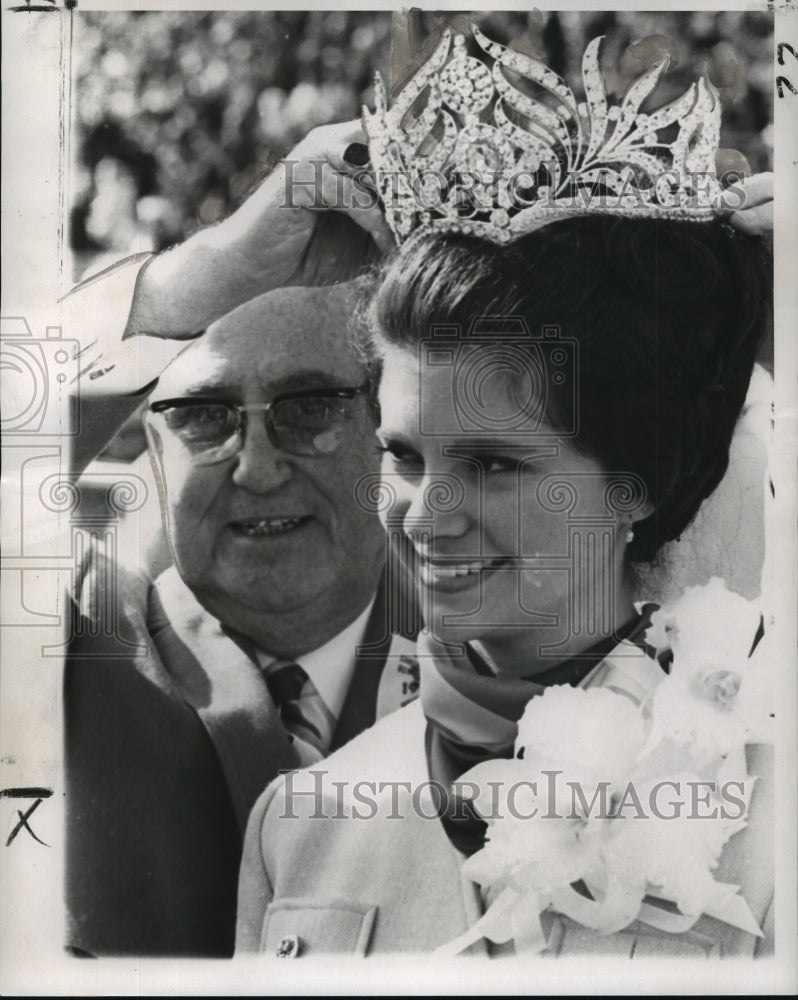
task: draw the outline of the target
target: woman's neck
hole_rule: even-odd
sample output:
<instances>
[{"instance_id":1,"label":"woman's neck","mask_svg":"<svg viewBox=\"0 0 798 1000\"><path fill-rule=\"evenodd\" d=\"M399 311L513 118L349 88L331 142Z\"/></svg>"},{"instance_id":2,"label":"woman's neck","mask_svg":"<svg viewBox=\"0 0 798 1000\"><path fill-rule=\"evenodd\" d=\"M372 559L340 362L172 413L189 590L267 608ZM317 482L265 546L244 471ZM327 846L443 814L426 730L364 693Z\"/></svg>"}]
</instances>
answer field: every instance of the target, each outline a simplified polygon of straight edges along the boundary
<instances>
[{"instance_id":1,"label":"woman's neck","mask_svg":"<svg viewBox=\"0 0 798 1000\"><path fill-rule=\"evenodd\" d=\"M489 663L499 676L520 677L533 680L536 675L550 671L575 658L587 658L592 650L596 649L606 656L608 642L616 637L620 641L629 624L638 618L631 597L631 588L624 586L616 596L612 626L601 630L581 630L577 635L570 632L563 636L563 629L536 628L514 629L478 638L476 645L486 655Z\"/></svg>"}]
</instances>

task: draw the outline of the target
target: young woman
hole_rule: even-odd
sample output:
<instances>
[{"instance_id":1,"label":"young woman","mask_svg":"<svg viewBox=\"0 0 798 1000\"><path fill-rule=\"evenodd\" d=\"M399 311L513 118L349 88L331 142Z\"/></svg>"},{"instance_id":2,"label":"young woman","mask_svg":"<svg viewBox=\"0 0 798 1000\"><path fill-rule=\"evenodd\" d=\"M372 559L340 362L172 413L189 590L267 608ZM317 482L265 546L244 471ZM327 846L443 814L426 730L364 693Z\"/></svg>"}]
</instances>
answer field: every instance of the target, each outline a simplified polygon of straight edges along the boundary
<instances>
[{"instance_id":1,"label":"young woman","mask_svg":"<svg viewBox=\"0 0 798 1000\"><path fill-rule=\"evenodd\" d=\"M758 616L737 604L733 627L720 607L695 606L674 621L633 600L635 566L653 561L664 544L678 538L723 477L761 338L769 323L769 273L762 241L707 215L688 221L671 212L604 212L576 206L507 235L507 218L497 210L478 226L429 226L429 215L400 200L387 213L399 235L417 229L386 261L369 312L382 362L380 448L385 457L380 498L386 525L413 559L427 627L419 642L420 700L377 724L318 768L285 776L267 789L250 817L239 889L238 949L288 956L329 952L453 951L752 956L772 948L770 756L756 738L747 694L757 686L744 663L757 639ZM484 102L493 84L456 43L452 64L432 56L431 102L441 94L456 111ZM473 122L468 164L502 148L500 139ZM714 642L713 613L733 637L734 643ZM372 155L396 149L375 129ZM701 141L712 139L708 115ZM715 584L709 600L726 599Z\"/></svg>"},{"instance_id":2,"label":"young woman","mask_svg":"<svg viewBox=\"0 0 798 1000\"><path fill-rule=\"evenodd\" d=\"M460 865L484 844L485 824L460 799L439 794L480 761L513 756L517 725L529 701L549 686L598 684L613 662L631 679L624 693L642 704L666 675L645 638L652 608L636 611L632 601L634 564L653 560L663 544L679 536L721 479L768 311L768 280L758 239L741 235L724 224L618 219L595 215L554 223L501 249L464 235L422 236L403 245L385 269L372 306L385 366L380 391L385 487L391 494L388 528L400 524L412 546L430 634L420 645L421 702L393 715L314 771L290 776L264 794L251 817L239 896L239 947L273 952L297 938L305 952L435 949L468 930L486 906L474 884L463 884ZM737 884L760 927L770 904L766 752L751 748L747 774L760 774L747 829L730 839L715 880ZM641 934L650 951L752 953L763 948L760 937L704 915L690 930L655 943L651 928L616 935L617 948L635 951ZM582 948L595 932L571 923L556 948ZM475 329L474 317L493 316ZM555 322L554 337L539 335ZM579 717L567 721L579 735Z\"/></svg>"}]
</instances>

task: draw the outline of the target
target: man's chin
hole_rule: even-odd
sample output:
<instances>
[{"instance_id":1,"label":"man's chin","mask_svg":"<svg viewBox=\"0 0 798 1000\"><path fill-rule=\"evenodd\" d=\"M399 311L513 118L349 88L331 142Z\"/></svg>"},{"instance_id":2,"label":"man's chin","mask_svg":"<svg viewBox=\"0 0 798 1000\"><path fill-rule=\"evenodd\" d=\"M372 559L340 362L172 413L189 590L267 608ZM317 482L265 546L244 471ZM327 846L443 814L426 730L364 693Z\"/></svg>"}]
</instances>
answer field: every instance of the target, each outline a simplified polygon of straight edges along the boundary
<instances>
[{"instance_id":1,"label":"man's chin","mask_svg":"<svg viewBox=\"0 0 798 1000\"><path fill-rule=\"evenodd\" d=\"M267 616L288 615L300 612L312 613L312 609L318 605L324 589L317 586L309 587L307 579L296 587L288 586L282 581L272 577L267 581L240 578L222 591L215 590L212 599L216 608L223 609L229 617L236 617L247 614Z\"/></svg>"},{"instance_id":2,"label":"man's chin","mask_svg":"<svg viewBox=\"0 0 798 1000\"><path fill-rule=\"evenodd\" d=\"M327 572L318 559L312 570L303 572L298 560L235 560L221 559L217 557L213 566L200 574L179 571L184 582L204 607L225 624L231 625L243 616L256 615L265 616L287 614L305 609L311 612L314 605L318 605L323 595L333 591L335 575Z\"/></svg>"}]
</instances>

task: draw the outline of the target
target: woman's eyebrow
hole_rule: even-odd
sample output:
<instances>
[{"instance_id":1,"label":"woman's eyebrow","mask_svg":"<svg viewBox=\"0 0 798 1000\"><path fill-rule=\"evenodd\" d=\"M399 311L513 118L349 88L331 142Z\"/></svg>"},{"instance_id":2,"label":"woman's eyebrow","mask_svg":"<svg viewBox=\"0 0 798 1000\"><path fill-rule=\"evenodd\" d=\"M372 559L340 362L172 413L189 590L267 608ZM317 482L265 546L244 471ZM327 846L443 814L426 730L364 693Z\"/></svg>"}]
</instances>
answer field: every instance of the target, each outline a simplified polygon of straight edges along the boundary
<instances>
[{"instance_id":1,"label":"woman's eyebrow","mask_svg":"<svg viewBox=\"0 0 798 1000\"><path fill-rule=\"evenodd\" d=\"M499 438L493 439L481 437L475 438L454 439L450 441L442 441L441 445L444 454L456 455L461 454L476 457L482 454L506 453L516 455L524 455L530 458L538 458L557 457L560 453L560 448L556 443L550 442L531 443L520 438Z\"/></svg>"},{"instance_id":2,"label":"woman's eyebrow","mask_svg":"<svg viewBox=\"0 0 798 1000\"><path fill-rule=\"evenodd\" d=\"M378 428L376 432L378 438L381 442L402 447L410 451L418 451L418 443L406 435L400 432L391 432L383 428Z\"/></svg>"}]
</instances>

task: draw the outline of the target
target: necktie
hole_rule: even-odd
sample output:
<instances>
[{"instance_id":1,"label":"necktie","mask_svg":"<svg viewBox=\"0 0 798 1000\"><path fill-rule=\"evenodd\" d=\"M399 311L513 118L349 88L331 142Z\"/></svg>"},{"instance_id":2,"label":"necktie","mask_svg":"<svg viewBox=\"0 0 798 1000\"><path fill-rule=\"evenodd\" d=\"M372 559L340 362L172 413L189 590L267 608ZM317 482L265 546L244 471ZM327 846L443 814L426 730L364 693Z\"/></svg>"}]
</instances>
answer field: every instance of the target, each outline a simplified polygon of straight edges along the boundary
<instances>
[{"instance_id":1,"label":"necktie","mask_svg":"<svg viewBox=\"0 0 798 1000\"><path fill-rule=\"evenodd\" d=\"M266 669L266 681L271 695L279 709L282 720L304 767L317 762L327 755L332 741L335 719L324 702L304 669L297 663L278 661Z\"/></svg>"}]
</instances>

